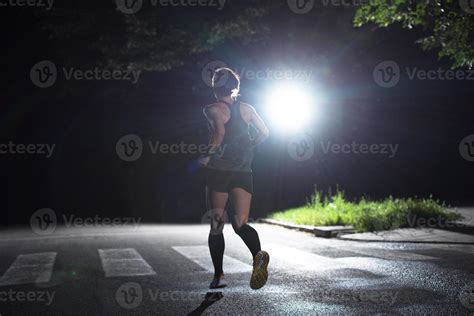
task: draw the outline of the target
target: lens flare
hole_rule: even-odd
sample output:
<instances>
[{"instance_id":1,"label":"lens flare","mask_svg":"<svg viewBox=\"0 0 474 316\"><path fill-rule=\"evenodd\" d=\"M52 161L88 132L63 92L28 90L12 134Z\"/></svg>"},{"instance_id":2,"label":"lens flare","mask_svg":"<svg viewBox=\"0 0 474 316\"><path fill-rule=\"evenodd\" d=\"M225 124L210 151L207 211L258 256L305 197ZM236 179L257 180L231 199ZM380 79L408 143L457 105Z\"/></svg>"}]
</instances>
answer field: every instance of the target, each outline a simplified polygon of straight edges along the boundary
<instances>
[{"instance_id":1,"label":"lens flare","mask_svg":"<svg viewBox=\"0 0 474 316\"><path fill-rule=\"evenodd\" d=\"M283 86L279 86L269 93L266 102L266 109L272 124L285 131L297 131L306 128L314 117L315 108L314 99L304 89L294 85L287 85Z\"/></svg>"}]
</instances>

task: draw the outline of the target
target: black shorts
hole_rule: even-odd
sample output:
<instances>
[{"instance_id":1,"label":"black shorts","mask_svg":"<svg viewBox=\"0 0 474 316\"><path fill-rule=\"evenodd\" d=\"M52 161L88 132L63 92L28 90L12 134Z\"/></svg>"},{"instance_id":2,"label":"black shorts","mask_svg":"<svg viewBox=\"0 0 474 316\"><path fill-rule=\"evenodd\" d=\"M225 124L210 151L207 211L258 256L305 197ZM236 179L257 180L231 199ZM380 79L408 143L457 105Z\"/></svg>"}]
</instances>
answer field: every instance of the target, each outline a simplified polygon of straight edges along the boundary
<instances>
[{"instance_id":1,"label":"black shorts","mask_svg":"<svg viewBox=\"0 0 474 316\"><path fill-rule=\"evenodd\" d=\"M207 176L206 179L206 184L209 189L218 192L224 192L228 193L231 190L235 188L241 188L248 192L248 193L253 194L253 178L251 172L245 172L231 171L211 169L206 169Z\"/></svg>"}]
</instances>

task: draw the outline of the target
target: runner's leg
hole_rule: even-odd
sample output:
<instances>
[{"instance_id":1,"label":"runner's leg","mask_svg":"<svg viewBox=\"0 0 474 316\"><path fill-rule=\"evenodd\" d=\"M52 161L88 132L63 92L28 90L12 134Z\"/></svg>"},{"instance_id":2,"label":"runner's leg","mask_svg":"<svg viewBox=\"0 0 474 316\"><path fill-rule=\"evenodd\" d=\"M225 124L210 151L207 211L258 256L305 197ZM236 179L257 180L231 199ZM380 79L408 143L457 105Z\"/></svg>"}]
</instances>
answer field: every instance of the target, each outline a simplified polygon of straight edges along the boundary
<instances>
[{"instance_id":1,"label":"runner's leg","mask_svg":"<svg viewBox=\"0 0 474 316\"><path fill-rule=\"evenodd\" d=\"M251 203L252 196L253 195L241 188L235 188L230 191L231 199L234 209L234 214L232 222L233 227L235 232L240 236L251 252L254 259L261 248L259 237L257 232L252 226L248 225L248 221Z\"/></svg>"},{"instance_id":2,"label":"runner's leg","mask_svg":"<svg viewBox=\"0 0 474 316\"><path fill-rule=\"evenodd\" d=\"M219 278L223 273L223 259L225 244L223 233L223 227L225 219L224 215L225 213L225 209L228 199L228 193L218 192L206 188L208 207L211 212L211 227L208 239L208 243L215 272L214 277Z\"/></svg>"}]
</instances>

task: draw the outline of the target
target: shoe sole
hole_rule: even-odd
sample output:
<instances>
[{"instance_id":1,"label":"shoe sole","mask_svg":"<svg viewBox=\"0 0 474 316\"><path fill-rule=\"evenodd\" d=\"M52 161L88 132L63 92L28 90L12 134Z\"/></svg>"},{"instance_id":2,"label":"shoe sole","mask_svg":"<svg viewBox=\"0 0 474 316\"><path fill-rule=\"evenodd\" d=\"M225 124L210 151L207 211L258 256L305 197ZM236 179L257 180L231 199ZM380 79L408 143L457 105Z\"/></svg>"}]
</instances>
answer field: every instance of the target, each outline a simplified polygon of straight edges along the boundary
<instances>
[{"instance_id":1,"label":"shoe sole","mask_svg":"<svg viewBox=\"0 0 474 316\"><path fill-rule=\"evenodd\" d=\"M268 253L264 251L261 251L256 255L255 260L255 267L252 274L250 282L250 287L253 289L259 289L263 287L266 283L268 279L268 272L267 268L269 263L270 258Z\"/></svg>"},{"instance_id":2,"label":"shoe sole","mask_svg":"<svg viewBox=\"0 0 474 316\"><path fill-rule=\"evenodd\" d=\"M224 285L214 286L215 287L210 286L209 289L218 289L227 287L227 284L222 284Z\"/></svg>"},{"instance_id":3,"label":"shoe sole","mask_svg":"<svg viewBox=\"0 0 474 316\"><path fill-rule=\"evenodd\" d=\"M218 289L227 287L227 284L225 280L224 281L219 283L220 284L216 286L212 286L212 284L208 287L211 289Z\"/></svg>"}]
</instances>

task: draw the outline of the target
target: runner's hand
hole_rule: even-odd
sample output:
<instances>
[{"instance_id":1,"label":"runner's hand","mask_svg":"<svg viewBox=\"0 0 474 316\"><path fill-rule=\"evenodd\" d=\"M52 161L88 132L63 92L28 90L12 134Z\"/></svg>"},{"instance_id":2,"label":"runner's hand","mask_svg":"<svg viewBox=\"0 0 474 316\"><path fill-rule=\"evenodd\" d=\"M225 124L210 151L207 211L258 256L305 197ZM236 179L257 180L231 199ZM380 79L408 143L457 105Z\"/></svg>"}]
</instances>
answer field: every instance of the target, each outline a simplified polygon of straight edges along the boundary
<instances>
[{"instance_id":1,"label":"runner's hand","mask_svg":"<svg viewBox=\"0 0 474 316\"><path fill-rule=\"evenodd\" d=\"M210 160L210 156L205 156L203 157L199 157L198 160L200 165L204 167L206 167L208 164Z\"/></svg>"}]
</instances>

